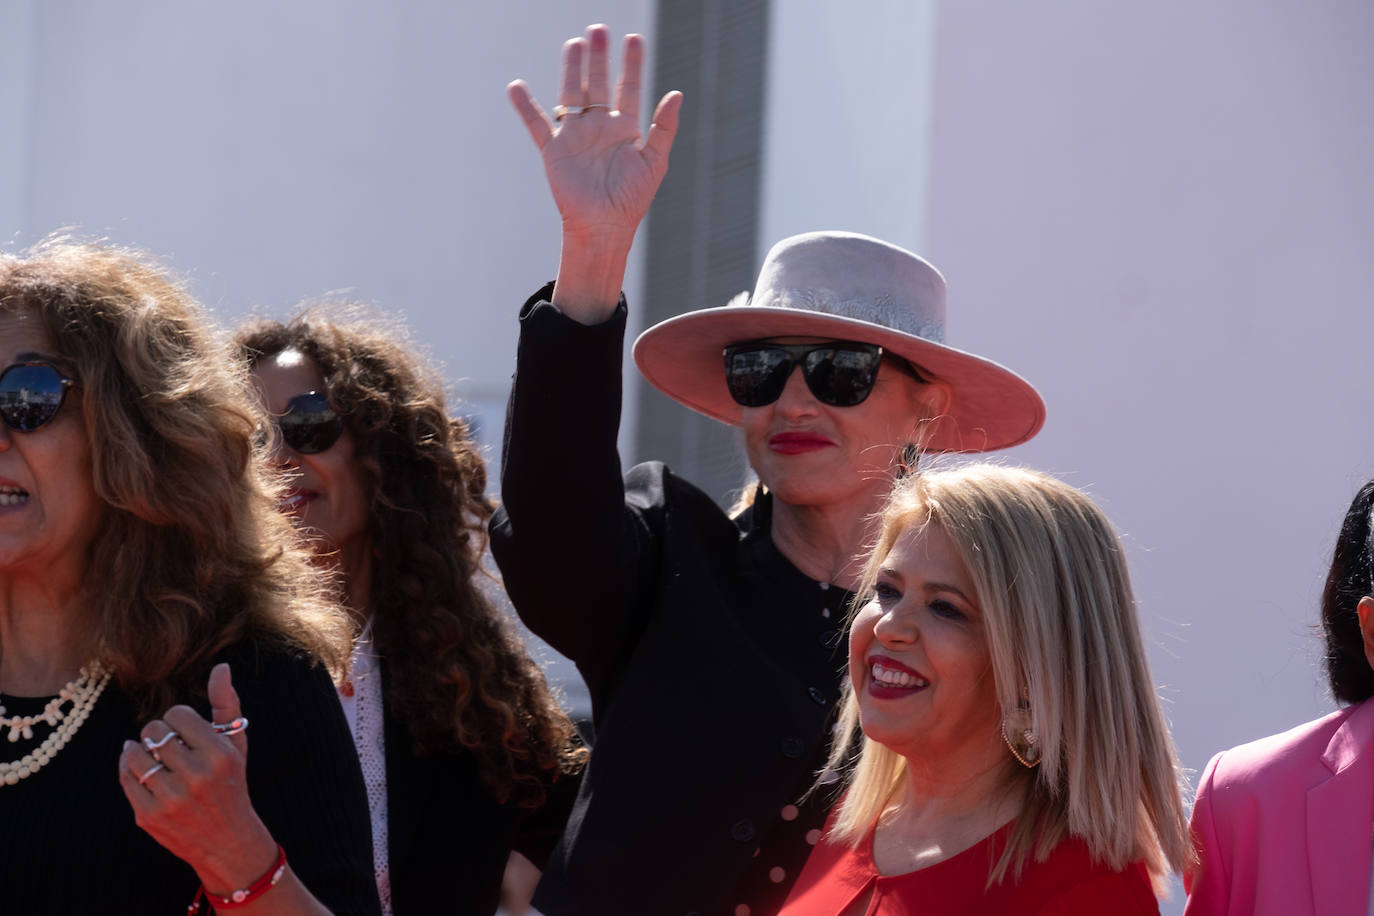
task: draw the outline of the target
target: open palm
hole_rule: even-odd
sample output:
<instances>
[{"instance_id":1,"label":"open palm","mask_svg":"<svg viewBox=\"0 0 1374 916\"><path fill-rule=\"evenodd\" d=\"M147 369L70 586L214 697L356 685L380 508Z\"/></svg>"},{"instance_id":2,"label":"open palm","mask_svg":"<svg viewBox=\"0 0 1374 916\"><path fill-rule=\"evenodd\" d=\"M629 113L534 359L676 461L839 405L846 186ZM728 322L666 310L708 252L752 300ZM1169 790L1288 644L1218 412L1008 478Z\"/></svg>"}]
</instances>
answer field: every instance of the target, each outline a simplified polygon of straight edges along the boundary
<instances>
[{"instance_id":1,"label":"open palm","mask_svg":"<svg viewBox=\"0 0 1374 916\"><path fill-rule=\"evenodd\" d=\"M557 123L548 117L522 81L512 83L507 92L540 151L551 190L563 221L565 233L604 233L633 235L665 174L682 97L678 92L667 93L657 106L647 136L642 136L639 124L640 80L643 58L643 37L629 34L625 41L623 70L612 102L608 76L608 29L599 25L590 27L585 37L573 39L564 45Z\"/></svg>"}]
</instances>

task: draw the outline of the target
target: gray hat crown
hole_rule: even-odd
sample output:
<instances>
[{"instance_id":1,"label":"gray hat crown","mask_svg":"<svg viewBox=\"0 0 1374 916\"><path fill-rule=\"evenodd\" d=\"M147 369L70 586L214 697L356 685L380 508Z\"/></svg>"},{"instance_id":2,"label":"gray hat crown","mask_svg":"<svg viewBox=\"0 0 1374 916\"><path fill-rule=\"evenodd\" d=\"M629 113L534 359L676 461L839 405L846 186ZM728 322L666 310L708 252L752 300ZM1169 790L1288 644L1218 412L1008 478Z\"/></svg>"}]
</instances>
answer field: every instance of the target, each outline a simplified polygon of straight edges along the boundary
<instances>
[{"instance_id":1,"label":"gray hat crown","mask_svg":"<svg viewBox=\"0 0 1374 916\"><path fill-rule=\"evenodd\" d=\"M945 281L938 271L922 258L898 246L859 233L815 232L785 238L769 250L752 297L737 297L730 305L801 310L872 323L937 343L945 343Z\"/></svg>"}]
</instances>

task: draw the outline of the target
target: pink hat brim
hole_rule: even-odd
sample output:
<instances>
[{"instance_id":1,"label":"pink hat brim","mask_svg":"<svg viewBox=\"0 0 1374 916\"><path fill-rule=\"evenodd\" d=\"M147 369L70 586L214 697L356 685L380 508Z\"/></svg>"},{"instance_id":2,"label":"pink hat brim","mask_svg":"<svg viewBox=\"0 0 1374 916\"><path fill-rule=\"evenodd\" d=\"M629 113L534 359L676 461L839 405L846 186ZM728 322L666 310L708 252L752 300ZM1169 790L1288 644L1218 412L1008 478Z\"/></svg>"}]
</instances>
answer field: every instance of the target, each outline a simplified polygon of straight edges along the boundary
<instances>
[{"instance_id":1,"label":"pink hat brim","mask_svg":"<svg viewBox=\"0 0 1374 916\"><path fill-rule=\"evenodd\" d=\"M929 376L950 386L950 407L924 442L929 452L966 453L986 452L1015 446L1032 438L1045 423L1045 404L1034 387L1016 373L990 360L870 322L796 309L753 306L727 306L689 312L664 321L643 332L634 344L633 357L640 371L653 386L689 408L732 426L741 425L741 409L728 392L724 374L723 348L732 343L782 336L800 336L857 341L876 344L919 367Z\"/></svg>"}]
</instances>

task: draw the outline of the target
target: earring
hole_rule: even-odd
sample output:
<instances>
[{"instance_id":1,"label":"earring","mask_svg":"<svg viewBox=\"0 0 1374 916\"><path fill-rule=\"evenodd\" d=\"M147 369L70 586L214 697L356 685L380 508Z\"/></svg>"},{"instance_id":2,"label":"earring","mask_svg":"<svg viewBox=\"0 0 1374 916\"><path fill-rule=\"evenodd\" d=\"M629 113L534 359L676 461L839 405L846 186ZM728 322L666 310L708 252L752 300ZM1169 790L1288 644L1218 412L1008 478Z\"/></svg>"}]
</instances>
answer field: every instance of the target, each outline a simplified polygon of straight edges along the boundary
<instances>
[{"instance_id":1,"label":"earring","mask_svg":"<svg viewBox=\"0 0 1374 916\"><path fill-rule=\"evenodd\" d=\"M908 443L903 448L898 458L897 465L897 475L899 479L907 476L917 470L920 456L920 449L913 443Z\"/></svg>"},{"instance_id":2,"label":"earring","mask_svg":"<svg viewBox=\"0 0 1374 916\"><path fill-rule=\"evenodd\" d=\"M1033 730L1030 706L1028 700L1023 698L1013 711L1004 714L1001 724L1001 732L1004 742L1017 761L1026 768L1035 768L1041 761L1041 749L1038 744L1038 737Z\"/></svg>"}]
</instances>

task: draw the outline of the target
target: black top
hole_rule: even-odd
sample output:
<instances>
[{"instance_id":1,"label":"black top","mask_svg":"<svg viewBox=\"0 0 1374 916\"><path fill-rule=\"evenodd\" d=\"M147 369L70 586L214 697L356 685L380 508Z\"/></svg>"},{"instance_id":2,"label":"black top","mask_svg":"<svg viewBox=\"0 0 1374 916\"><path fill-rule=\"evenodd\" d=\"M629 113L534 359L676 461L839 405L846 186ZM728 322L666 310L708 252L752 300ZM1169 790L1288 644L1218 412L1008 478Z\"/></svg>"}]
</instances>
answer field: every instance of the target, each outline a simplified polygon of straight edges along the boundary
<instances>
[{"instance_id":1,"label":"black top","mask_svg":"<svg viewBox=\"0 0 1374 916\"><path fill-rule=\"evenodd\" d=\"M130 701L112 680L77 733L44 769L14 785L0 788L0 911L28 916L98 913L184 914L200 883L193 870L135 825L133 813L118 781L118 760L125 740L137 740L141 724ZM372 868L370 831L361 775L334 686L324 669L287 650L240 644L225 652L245 716L250 720L247 780L252 803L303 884L335 914L379 914ZM8 714L33 714L50 698L22 699L5 696ZM19 757L21 745L0 744L0 753ZM205 701L182 698L205 716L210 711ZM33 744L48 735L46 725Z\"/></svg>"},{"instance_id":2,"label":"black top","mask_svg":"<svg viewBox=\"0 0 1374 916\"><path fill-rule=\"evenodd\" d=\"M505 867L511 850L516 849L542 867L565 822L577 788L577 777L566 777L550 789L546 803L536 810L498 801L479 776L477 760L471 752L458 746L433 755L417 756L409 728L387 708L383 716L387 787L388 862L393 916L442 912L475 916L489 916L497 911ZM387 664L381 661L384 698L388 691Z\"/></svg>"},{"instance_id":3,"label":"black top","mask_svg":"<svg viewBox=\"0 0 1374 916\"><path fill-rule=\"evenodd\" d=\"M779 554L771 540L768 496L738 519L730 519L709 497L656 462L638 466L622 481L615 447L619 418L624 302L608 322L587 328L547 304L548 287L522 309L519 355L507 421L501 508L492 521L492 547L515 607L529 627L577 663L592 695L597 742L567 829L551 857L534 903L547 915L622 913L733 913L743 903L755 914L772 912L796 879L830 799L823 796L792 813L824 760L845 651L840 625L849 593L810 580Z\"/></svg>"}]
</instances>

